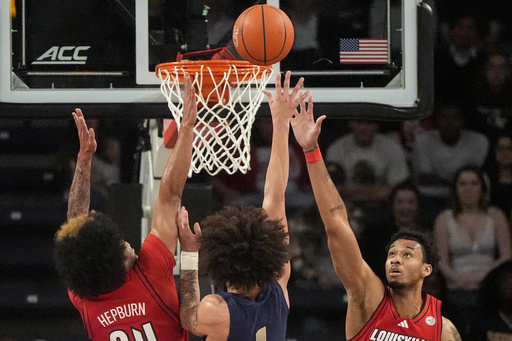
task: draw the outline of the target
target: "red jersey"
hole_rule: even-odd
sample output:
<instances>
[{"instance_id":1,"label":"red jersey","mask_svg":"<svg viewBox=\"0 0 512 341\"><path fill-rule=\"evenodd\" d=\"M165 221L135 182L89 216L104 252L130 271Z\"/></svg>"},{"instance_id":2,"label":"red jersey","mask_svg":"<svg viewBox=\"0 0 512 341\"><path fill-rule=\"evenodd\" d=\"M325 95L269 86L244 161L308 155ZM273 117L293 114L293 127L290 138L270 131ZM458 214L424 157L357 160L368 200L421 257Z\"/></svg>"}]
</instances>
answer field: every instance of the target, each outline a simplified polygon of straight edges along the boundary
<instances>
[{"instance_id":1,"label":"red jersey","mask_svg":"<svg viewBox=\"0 0 512 341\"><path fill-rule=\"evenodd\" d=\"M350 340L401 341L437 341L441 340L442 323L441 306L441 301L430 295L423 294L424 306L418 315L413 318L404 318L400 317L395 308L392 299L389 287L386 287L384 298L370 319L360 332Z\"/></svg>"},{"instance_id":2,"label":"red jersey","mask_svg":"<svg viewBox=\"0 0 512 341\"><path fill-rule=\"evenodd\" d=\"M173 273L173 268L176 264L174 257L161 240L153 234L149 234L145 240L134 268L128 272L124 284L116 290L93 298L80 298L71 291L68 292L71 300L80 313L88 336L91 340L134 341L188 341L188 333L182 329L179 319L179 301Z\"/></svg>"}]
</instances>

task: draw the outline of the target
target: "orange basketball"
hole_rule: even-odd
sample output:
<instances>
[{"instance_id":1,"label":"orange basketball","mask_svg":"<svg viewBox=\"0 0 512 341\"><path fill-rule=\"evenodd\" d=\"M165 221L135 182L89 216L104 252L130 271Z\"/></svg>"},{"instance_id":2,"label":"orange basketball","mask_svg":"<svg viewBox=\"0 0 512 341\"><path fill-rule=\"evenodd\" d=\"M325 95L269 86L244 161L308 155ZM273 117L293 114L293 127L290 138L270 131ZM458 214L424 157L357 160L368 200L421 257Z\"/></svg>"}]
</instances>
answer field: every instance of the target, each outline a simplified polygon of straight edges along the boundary
<instances>
[{"instance_id":1,"label":"orange basketball","mask_svg":"<svg viewBox=\"0 0 512 341\"><path fill-rule=\"evenodd\" d=\"M280 9L274 6L263 4L253 6L242 12L235 22L232 37L235 48L242 58L256 65L271 65L277 63L287 56L291 49L294 39L294 31L292 22L286 14Z\"/></svg>"}]
</instances>

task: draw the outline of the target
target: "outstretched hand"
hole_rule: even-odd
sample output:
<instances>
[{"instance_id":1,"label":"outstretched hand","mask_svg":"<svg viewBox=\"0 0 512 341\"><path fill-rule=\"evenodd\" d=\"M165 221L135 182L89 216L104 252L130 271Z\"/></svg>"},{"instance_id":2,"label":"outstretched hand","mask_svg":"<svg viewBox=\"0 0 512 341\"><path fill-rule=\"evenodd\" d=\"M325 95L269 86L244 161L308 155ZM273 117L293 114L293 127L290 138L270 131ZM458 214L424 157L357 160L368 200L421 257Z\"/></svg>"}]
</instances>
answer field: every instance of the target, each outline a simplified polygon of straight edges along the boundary
<instances>
[{"instance_id":1,"label":"outstretched hand","mask_svg":"<svg viewBox=\"0 0 512 341\"><path fill-rule=\"evenodd\" d=\"M304 101L309 94L309 90L303 93L299 91L304 82L304 78L302 76L298 81L290 94L290 85L291 71L287 71L285 75L284 86L281 88L281 73L278 73L276 77L276 83L275 96L273 96L271 92L267 90L263 90L263 93L267 96L273 119L277 117L284 117L289 121L297 111L297 108L302 101Z\"/></svg>"},{"instance_id":2,"label":"outstretched hand","mask_svg":"<svg viewBox=\"0 0 512 341\"><path fill-rule=\"evenodd\" d=\"M315 123L313 111L313 103L312 96L309 94L307 109L304 99L300 104L300 112L297 113L291 121L292 128L297 141L302 148L304 152L312 151L318 147L318 138L321 131L321 125L326 116L324 115L320 116Z\"/></svg>"},{"instance_id":3,"label":"outstretched hand","mask_svg":"<svg viewBox=\"0 0 512 341\"><path fill-rule=\"evenodd\" d=\"M184 78L185 92L183 102L183 116L180 124L194 126L196 121L197 115L197 108L195 90L192 83L189 73L184 72Z\"/></svg>"},{"instance_id":4,"label":"outstretched hand","mask_svg":"<svg viewBox=\"0 0 512 341\"><path fill-rule=\"evenodd\" d=\"M93 128L88 129L85 120L84 116L80 108L76 108L74 113L72 113L78 132L80 144L79 156L87 158L92 158L92 156L96 151L97 147L97 143L95 137L95 133Z\"/></svg>"},{"instance_id":5,"label":"outstretched hand","mask_svg":"<svg viewBox=\"0 0 512 341\"><path fill-rule=\"evenodd\" d=\"M177 218L178 234L179 240L183 251L191 252L195 252L199 250L199 244L198 239L201 234L201 229L199 223L196 222L194 225L194 232L191 231L189 224L189 219L188 212L184 206L182 206L179 211Z\"/></svg>"}]
</instances>

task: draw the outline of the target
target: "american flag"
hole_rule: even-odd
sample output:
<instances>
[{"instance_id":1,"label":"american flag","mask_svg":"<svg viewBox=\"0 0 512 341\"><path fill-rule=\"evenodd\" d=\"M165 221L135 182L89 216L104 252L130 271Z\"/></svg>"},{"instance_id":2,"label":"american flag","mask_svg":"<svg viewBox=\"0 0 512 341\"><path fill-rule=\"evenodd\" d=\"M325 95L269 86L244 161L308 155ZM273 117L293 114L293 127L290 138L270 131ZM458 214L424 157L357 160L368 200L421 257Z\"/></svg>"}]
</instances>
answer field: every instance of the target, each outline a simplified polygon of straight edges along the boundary
<instances>
[{"instance_id":1,"label":"american flag","mask_svg":"<svg viewBox=\"0 0 512 341\"><path fill-rule=\"evenodd\" d=\"M340 38L340 64L388 64L388 43L387 39L371 39L349 38Z\"/></svg>"}]
</instances>

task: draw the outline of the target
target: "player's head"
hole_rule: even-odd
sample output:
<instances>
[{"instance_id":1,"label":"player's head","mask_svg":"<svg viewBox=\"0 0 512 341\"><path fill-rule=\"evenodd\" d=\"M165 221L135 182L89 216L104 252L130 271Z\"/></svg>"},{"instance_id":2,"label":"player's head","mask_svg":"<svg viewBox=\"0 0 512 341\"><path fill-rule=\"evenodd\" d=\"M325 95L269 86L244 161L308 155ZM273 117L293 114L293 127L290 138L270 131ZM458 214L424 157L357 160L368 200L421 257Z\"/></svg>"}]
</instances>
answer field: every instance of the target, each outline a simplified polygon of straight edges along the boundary
<instances>
[{"instance_id":1,"label":"player's head","mask_svg":"<svg viewBox=\"0 0 512 341\"><path fill-rule=\"evenodd\" d=\"M128 269L132 268L137 257L129 244L124 241L116 224L106 215L92 211L88 215L84 215L71 219L67 223L63 224L56 234L54 246L54 262L59 275L67 287L81 297L93 297L117 289L123 284Z\"/></svg>"},{"instance_id":2,"label":"player's head","mask_svg":"<svg viewBox=\"0 0 512 341\"><path fill-rule=\"evenodd\" d=\"M421 280L428 276L435 270L439 257L436 252L432 243L426 236L419 232L403 230L396 233L391 237L386 248L387 256L386 265L386 276L388 283L392 288L399 289L416 284Z\"/></svg>"},{"instance_id":3,"label":"player's head","mask_svg":"<svg viewBox=\"0 0 512 341\"><path fill-rule=\"evenodd\" d=\"M262 208L246 207L239 208L235 207L225 207L220 211L208 217L201 223L202 233L200 237L200 270L208 276L218 288L228 286L246 290L257 285L262 287L271 283L282 275L283 265L289 260L288 247L286 239L287 235L281 222L276 220L267 220L267 214Z\"/></svg>"},{"instance_id":4,"label":"player's head","mask_svg":"<svg viewBox=\"0 0 512 341\"><path fill-rule=\"evenodd\" d=\"M462 210L464 205L476 205L481 210L486 211L489 204L487 196L487 190L488 192L487 184L483 170L479 166L467 165L458 169L455 174L451 185L453 206L454 213L459 214Z\"/></svg>"}]
</instances>

